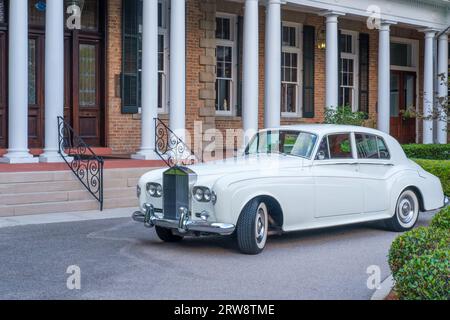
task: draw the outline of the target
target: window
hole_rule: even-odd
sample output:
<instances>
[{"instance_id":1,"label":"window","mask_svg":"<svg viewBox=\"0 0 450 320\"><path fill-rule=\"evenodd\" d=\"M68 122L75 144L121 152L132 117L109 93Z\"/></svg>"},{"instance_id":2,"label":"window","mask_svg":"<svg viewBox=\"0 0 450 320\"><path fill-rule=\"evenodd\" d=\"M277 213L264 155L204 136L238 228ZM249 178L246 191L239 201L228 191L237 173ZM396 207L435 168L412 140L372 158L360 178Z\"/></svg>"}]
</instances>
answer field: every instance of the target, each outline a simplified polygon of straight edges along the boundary
<instances>
[{"instance_id":1,"label":"window","mask_svg":"<svg viewBox=\"0 0 450 320\"><path fill-rule=\"evenodd\" d=\"M414 66L413 61L413 49L411 44L409 43L392 42L391 45L391 65L406 67L412 67Z\"/></svg>"},{"instance_id":2,"label":"window","mask_svg":"<svg viewBox=\"0 0 450 320\"><path fill-rule=\"evenodd\" d=\"M379 159L380 157L378 146L377 137L373 135L365 134L356 134L356 145L358 154L358 158L363 159Z\"/></svg>"},{"instance_id":3,"label":"window","mask_svg":"<svg viewBox=\"0 0 450 320\"><path fill-rule=\"evenodd\" d=\"M358 62L357 33L350 31L341 31L339 43L340 51L340 71L339 75L340 77L339 81L340 85L339 100L339 106L351 106L353 111L358 111L358 83L357 79L358 71Z\"/></svg>"},{"instance_id":4,"label":"window","mask_svg":"<svg viewBox=\"0 0 450 320\"><path fill-rule=\"evenodd\" d=\"M87 44L80 44L79 53L79 103L80 107L91 107L96 106L97 102L97 76L96 71L97 61L97 49L95 45Z\"/></svg>"},{"instance_id":5,"label":"window","mask_svg":"<svg viewBox=\"0 0 450 320\"><path fill-rule=\"evenodd\" d=\"M33 105L37 104L37 43L36 39L29 39L28 42L28 95L29 105Z\"/></svg>"},{"instance_id":6,"label":"window","mask_svg":"<svg viewBox=\"0 0 450 320\"><path fill-rule=\"evenodd\" d=\"M288 155L306 158L310 158L316 144L317 138L316 134L298 131L288 131L284 130L280 131L267 131L258 133L249 144L246 150L246 154L272 153Z\"/></svg>"},{"instance_id":7,"label":"window","mask_svg":"<svg viewBox=\"0 0 450 320\"><path fill-rule=\"evenodd\" d=\"M219 114L228 115L232 115L234 112L233 104L235 99L234 94L237 90L235 88L236 83L235 78L236 45L234 33L235 17L233 16L219 16L216 19L216 42L217 40L216 55L217 62L216 69L217 76L216 83L216 112Z\"/></svg>"},{"instance_id":8,"label":"window","mask_svg":"<svg viewBox=\"0 0 450 320\"><path fill-rule=\"evenodd\" d=\"M281 67L281 81L282 79L281 88L281 111L283 116L292 116L299 115L300 109L301 94L300 93L301 83L300 85L301 73L300 59L301 55L300 37L301 31L301 26L294 24L287 24L285 23L282 28L282 46Z\"/></svg>"},{"instance_id":9,"label":"window","mask_svg":"<svg viewBox=\"0 0 450 320\"><path fill-rule=\"evenodd\" d=\"M142 8L143 4L142 0L122 0L127 5L123 5L123 54L122 77L122 113L138 113L141 106L141 93L142 49ZM168 31L167 27L168 7L166 0L160 0L158 3L158 97L158 109L159 113L164 113L168 111L168 50Z\"/></svg>"},{"instance_id":10,"label":"window","mask_svg":"<svg viewBox=\"0 0 450 320\"><path fill-rule=\"evenodd\" d=\"M316 160L342 159L353 159L351 140L351 134L333 134L335 135L330 135L324 138L320 144L319 149L317 153Z\"/></svg>"}]
</instances>

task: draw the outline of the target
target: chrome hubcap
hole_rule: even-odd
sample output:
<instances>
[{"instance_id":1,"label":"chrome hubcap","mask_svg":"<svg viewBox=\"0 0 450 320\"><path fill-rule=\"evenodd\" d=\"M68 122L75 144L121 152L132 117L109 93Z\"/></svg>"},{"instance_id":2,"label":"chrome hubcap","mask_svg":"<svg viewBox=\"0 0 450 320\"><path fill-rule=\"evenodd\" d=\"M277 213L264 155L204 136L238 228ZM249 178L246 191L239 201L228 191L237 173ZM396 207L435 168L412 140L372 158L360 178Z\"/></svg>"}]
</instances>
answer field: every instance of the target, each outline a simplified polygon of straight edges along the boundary
<instances>
[{"instance_id":1,"label":"chrome hubcap","mask_svg":"<svg viewBox=\"0 0 450 320\"><path fill-rule=\"evenodd\" d=\"M398 208L398 216L401 222L405 224L409 224L413 219L415 215L415 203L411 196L407 195L406 195L400 200Z\"/></svg>"},{"instance_id":2,"label":"chrome hubcap","mask_svg":"<svg viewBox=\"0 0 450 320\"><path fill-rule=\"evenodd\" d=\"M256 222L255 229L256 227L256 239L259 245L265 241L266 237L266 224L267 218L266 214L265 205L261 204L257 211Z\"/></svg>"}]
</instances>

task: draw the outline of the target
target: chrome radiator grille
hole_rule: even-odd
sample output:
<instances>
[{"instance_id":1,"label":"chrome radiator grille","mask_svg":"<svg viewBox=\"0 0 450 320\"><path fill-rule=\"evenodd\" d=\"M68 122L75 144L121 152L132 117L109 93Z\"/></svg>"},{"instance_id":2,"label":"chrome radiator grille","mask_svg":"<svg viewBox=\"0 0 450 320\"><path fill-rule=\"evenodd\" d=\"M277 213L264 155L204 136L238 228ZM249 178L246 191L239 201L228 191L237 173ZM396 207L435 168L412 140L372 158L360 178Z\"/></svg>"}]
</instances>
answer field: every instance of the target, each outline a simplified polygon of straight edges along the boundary
<instances>
[{"instance_id":1,"label":"chrome radiator grille","mask_svg":"<svg viewBox=\"0 0 450 320\"><path fill-rule=\"evenodd\" d=\"M181 168L174 167L165 172L163 176L163 210L165 219L175 220L179 220L179 208L184 207L189 209L189 174Z\"/></svg>"}]
</instances>

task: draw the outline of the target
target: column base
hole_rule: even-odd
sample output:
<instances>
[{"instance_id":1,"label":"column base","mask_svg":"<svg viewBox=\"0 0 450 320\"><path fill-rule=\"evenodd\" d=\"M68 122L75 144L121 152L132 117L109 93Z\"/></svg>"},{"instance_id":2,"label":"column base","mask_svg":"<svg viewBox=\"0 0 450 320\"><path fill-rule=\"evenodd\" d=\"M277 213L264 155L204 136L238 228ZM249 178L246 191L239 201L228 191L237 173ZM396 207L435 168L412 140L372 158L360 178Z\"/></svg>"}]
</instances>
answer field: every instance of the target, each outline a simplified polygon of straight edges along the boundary
<instances>
[{"instance_id":1,"label":"column base","mask_svg":"<svg viewBox=\"0 0 450 320\"><path fill-rule=\"evenodd\" d=\"M38 163L40 158L34 157L30 153L26 152L8 152L4 157L0 158L0 163L9 164L27 164Z\"/></svg>"},{"instance_id":2,"label":"column base","mask_svg":"<svg viewBox=\"0 0 450 320\"><path fill-rule=\"evenodd\" d=\"M135 160L161 160L161 157L153 150L146 150L144 151L140 151L137 153L132 155L131 158Z\"/></svg>"},{"instance_id":3,"label":"column base","mask_svg":"<svg viewBox=\"0 0 450 320\"><path fill-rule=\"evenodd\" d=\"M65 161L62 156L59 153L49 152L41 155L40 154L39 161L42 163L60 163L65 162Z\"/></svg>"}]
</instances>

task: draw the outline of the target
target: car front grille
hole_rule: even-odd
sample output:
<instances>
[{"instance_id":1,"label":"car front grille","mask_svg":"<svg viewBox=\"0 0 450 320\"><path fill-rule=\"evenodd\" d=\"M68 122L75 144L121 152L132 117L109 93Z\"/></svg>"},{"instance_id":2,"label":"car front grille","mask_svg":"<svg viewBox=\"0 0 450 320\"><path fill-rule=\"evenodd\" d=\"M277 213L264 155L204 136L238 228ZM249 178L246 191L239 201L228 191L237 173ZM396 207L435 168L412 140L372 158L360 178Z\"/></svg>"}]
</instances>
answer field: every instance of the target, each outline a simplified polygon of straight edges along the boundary
<instances>
[{"instance_id":1,"label":"car front grille","mask_svg":"<svg viewBox=\"0 0 450 320\"><path fill-rule=\"evenodd\" d=\"M189 175L180 168L172 168L164 173L163 178L163 211L165 219L174 220L179 220L179 208L184 207L189 209Z\"/></svg>"}]
</instances>

